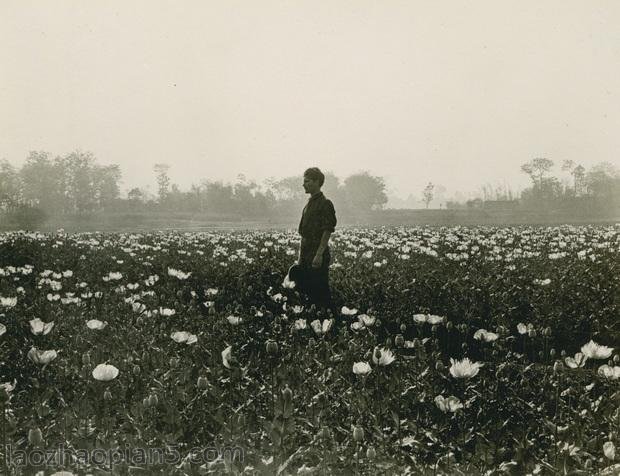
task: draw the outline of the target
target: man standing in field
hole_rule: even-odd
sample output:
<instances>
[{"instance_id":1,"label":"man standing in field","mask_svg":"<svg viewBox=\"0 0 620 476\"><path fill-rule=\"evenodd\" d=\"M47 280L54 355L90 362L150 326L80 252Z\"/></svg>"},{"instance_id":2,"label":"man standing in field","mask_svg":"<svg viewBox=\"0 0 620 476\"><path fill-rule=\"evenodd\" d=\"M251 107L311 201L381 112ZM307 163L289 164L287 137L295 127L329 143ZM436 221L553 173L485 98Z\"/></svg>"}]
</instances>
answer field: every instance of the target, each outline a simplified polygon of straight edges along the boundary
<instances>
[{"instance_id":1,"label":"man standing in field","mask_svg":"<svg viewBox=\"0 0 620 476\"><path fill-rule=\"evenodd\" d=\"M303 185L305 192L311 195L303 211L298 230L301 237L301 243L299 251L298 264L304 277L298 289L308 295L310 302L319 307L331 310L336 315L329 285L329 266L331 259L330 250L328 245L330 236L334 232L337 221L334 207L332 202L324 196L320 189L324 185L325 176L318 168L314 167L306 170L303 177Z\"/></svg>"}]
</instances>

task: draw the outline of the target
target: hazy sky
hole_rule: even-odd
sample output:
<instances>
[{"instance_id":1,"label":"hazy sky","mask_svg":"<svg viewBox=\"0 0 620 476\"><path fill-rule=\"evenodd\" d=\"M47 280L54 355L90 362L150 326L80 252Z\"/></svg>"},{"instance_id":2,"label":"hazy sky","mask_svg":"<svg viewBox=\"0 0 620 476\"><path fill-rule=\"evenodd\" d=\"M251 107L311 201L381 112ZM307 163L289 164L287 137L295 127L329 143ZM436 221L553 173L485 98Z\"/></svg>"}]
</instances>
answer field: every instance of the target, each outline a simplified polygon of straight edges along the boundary
<instances>
[{"instance_id":1,"label":"hazy sky","mask_svg":"<svg viewBox=\"0 0 620 476\"><path fill-rule=\"evenodd\" d=\"M418 194L429 180L453 190L476 190L483 182L525 185L528 178L518 171L521 164L535 157L578 161L587 166L603 160L618 164L620 148L620 3L616 0L421 1L301 0L220 1L0 0L0 156L20 166L30 150L46 150L55 155L80 149L94 152L100 164L119 163L123 172L124 186L154 184L153 163L170 163L172 180L184 188L202 178L233 180L239 172L256 179L297 174L313 164L342 176L364 169L386 177L391 190L401 195Z\"/></svg>"}]
</instances>

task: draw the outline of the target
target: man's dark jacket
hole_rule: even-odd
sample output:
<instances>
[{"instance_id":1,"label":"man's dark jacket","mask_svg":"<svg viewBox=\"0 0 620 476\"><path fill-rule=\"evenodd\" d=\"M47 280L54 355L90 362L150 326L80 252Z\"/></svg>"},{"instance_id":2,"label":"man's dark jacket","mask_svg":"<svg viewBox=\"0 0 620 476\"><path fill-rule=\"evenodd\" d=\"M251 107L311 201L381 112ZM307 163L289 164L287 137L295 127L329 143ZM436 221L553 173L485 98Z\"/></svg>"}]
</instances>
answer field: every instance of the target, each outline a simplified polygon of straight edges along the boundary
<instances>
[{"instance_id":1,"label":"man's dark jacket","mask_svg":"<svg viewBox=\"0 0 620 476\"><path fill-rule=\"evenodd\" d=\"M322 192L318 193L310 197L302 213L302 216L299 224L298 231L302 238L301 247L301 256L302 266L310 267L313 259L319 246L322 235L324 231L334 232L337 221L333 204L330 200L326 198ZM325 249L324 259L329 257L329 246ZM325 259L323 265L327 265L330 263L325 263Z\"/></svg>"}]
</instances>

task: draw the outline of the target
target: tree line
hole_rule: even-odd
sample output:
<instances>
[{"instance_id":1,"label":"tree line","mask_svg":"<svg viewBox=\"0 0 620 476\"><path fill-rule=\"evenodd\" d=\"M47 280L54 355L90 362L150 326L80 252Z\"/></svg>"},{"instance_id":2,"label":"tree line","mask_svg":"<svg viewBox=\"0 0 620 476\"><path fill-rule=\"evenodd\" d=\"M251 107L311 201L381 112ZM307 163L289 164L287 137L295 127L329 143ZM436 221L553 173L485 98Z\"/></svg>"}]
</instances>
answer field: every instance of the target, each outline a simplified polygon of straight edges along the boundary
<instances>
[{"instance_id":1,"label":"tree line","mask_svg":"<svg viewBox=\"0 0 620 476\"><path fill-rule=\"evenodd\" d=\"M265 218L298 214L307 200L302 185L303 179L301 175L277 179L271 178L259 183L240 174L233 183L226 183L220 180L201 179L186 191L170 181L169 164L156 164L153 169L157 190L154 195L142 188L132 188L124 198L120 194L121 171L118 165L103 166L98 164L91 152L74 151L63 156L52 157L48 152L31 152L22 167L18 169L5 160L0 161L0 209L6 212L36 211L46 215L84 215L102 212L196 212L214 215ZM353 174L342 180L332 173L326 172L323 192L337 204L341 213L357 213L381 208L387 203L386 186L383 178L364 172Z\"/></svg>"},{"instance_id":2,"label":"tree line","mask_svg":"<svg viewBox=\"0 0 620 476\"><path fill-rule=\"evenodd\" d=\"M52 157L48 152L32 151L21 168L16 168L5 160L0 160L0 211L23 215L35 221L50 215L91 215L102 212L190 212L213 216L263 219L268 218L297 216L307 199L302 187L302 175L268 179L260 183L240 175L232 182L202 179L184 191L170 180L170 166L164 163L156 164L152 171L157 187L155 194L141 188L133 188L122 198L120 188L122 175L119 165L99 165L92 153L78 150L61 156ZM482 208L492 205L511 209L551 207L560 208L575 207L585 212L611 208L620 209L620 171L610 162L598 163L588 170L582 165L567 160L562 163L559 176L553 173L554 162L546 158L536 158L521 165L521 171L530 177L532 184L518 195L507 187L483 186L480 198L440 203L446 208ZM336 205L340 215L353 217L370 211L384 208L388 200L384 178L365 172L356 173L342 179L327 171L323 191ZM427 207L445 194L446 188L429 182L420 193L420 202Z\"/></svg>"},{"instance_id":3,"label":"tree line","mask_svg":"<svg viewBox=\"0 0 620 476\"><path fill-rule=\"evenodd\" d=\"M548 209L573 209L584 213L591 212L620 211L620 170L610 162L600 162L587 169L582 165L570 160L563 161L558 171L554 172L555 162L547 158L535 158L521 165L520 171L530 177L531 185L517 194L506 186L493 187L487 184L482 187L480 197L462 202L447 202L447 208L496 208L504 205L506 209L516 210L521 209L533 210Z\"/></svg>"}]
</instances>

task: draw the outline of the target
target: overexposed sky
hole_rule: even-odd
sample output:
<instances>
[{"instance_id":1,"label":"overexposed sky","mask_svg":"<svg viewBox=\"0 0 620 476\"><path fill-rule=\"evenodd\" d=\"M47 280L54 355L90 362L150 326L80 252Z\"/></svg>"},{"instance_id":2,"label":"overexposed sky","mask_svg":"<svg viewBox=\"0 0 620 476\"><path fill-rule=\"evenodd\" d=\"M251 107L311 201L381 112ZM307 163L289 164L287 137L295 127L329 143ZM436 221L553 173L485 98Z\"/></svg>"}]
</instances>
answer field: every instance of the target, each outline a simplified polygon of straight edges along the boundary
<instances>
[{"instance_id":1,"label":"overexposed sky","mask_svg":"<svg viewBox=\"0 0 620 476\"><path fill-rule=\"evenodd\" d=\"M202 178L233 180L239 172L257 180L297 174L314 165L343 177L363 169L385 177L393 193L419 195L427 181L445 185L450 192L476 190L482 183L524 185L529 181L519 170L521 164L535 157L550 157L558 166L567 158L588 166L601 161L620 162L620 5L619 1L549 0L408 1L320 0L195 1L129 0L0 0L0 156L20 166L30 150L46 150L55 155L78 149L93 151L100 164L119 163L123 172L123 187L154 185L153 163L165 162L171 165L170 178L184 188Z\"/></svg>"}]
</instances>

